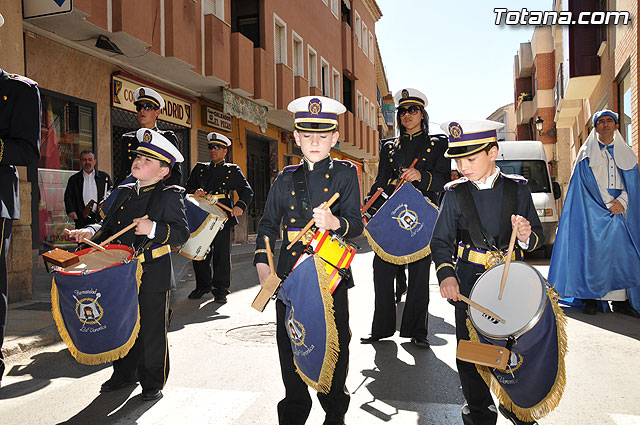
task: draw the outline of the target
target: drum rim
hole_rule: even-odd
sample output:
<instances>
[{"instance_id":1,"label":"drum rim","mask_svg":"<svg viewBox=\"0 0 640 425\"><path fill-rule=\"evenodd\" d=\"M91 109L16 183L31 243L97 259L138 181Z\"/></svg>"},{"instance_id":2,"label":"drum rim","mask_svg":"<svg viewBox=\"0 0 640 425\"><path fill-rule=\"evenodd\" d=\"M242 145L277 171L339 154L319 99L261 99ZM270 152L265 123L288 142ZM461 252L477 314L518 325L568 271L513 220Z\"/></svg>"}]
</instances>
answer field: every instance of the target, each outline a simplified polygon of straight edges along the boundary
<instances>
[{"instance_id":1,"label":"drum rim","mask_svg":"<svg viewBox=\"0 0 640 425\"><path fill-rule=\"evenodd\" d=\"M193 194L187 194L184 199L187 200L195 206L201 209L207 213L212 216L220 220L224 220L227 221L228 217L224 210L215 204L207 203L208 206L213 207L218 211L215 212L220 214L214 214L199 207L199 199L193 199L197 196ZM206 218L209 219L209 217Z\"/></svg>"},{"instance_id":2,"label":"drum rim","mask_svg":"<svg viewBox=\"0 0 640 425\"><path fill-rule=\"evenodd\" d=\"M108 250L120 250L129 252L130 254L127 258L128 262L129 261L133 260L135 252L131 246L119 244L108 244L103 247ZM69 271L59 270L55 273L59 273L72 276L81 276L83 271L75 271L71 272ZM96 249L92 247L89 247L76 252L79 255L83 255L87 253L92 250ZM102 268L98 270L92 270L89 274L97 272L120 265L117 263L110 266Z\"/></svg>"},{"instance_id":3,"label":"drum rim","mask_svg":"<svg viewBox=\"0 0 640 425\"><path fill-rule=\"evenodd\" d=\"M516 264L522 264L535 271L541 280L542 292L542 296L540 300L540 304L532 318L523 327L512 334L507 336L499 335L494 335L481 329L474 320L468 308L467 313L468 316L475 329L485 337L497 340L507 340L511 337L517 339L533 328L538 323L544 312L547 304L547 298L548 298L546 290L548 286L547 281L537 269L523 261L512 261L511 265ZM476 280L469 294L469 298L473 301L473 293L478 283L484 275L494 268L506 264L502 262L487 270Z\"/></svg>"}]
</instances>

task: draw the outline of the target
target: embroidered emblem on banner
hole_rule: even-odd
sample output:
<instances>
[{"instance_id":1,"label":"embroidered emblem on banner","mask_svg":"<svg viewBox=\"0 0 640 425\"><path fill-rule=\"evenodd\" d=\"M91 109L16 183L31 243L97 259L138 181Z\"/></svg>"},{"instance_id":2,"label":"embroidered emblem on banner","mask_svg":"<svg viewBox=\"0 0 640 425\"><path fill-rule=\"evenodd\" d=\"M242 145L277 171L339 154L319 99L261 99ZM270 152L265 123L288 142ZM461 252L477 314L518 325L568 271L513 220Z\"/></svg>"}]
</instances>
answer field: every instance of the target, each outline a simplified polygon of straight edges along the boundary
<instances>
[{"instance_id":1,"label":"embroidered emblem on banner","mask_svg":"<svg viewBox=\"0 0 640 425\"><path fill-rule=\"evenodd\" d=\"M97 301L102 294L96 290L93 289L85 291L76 291L76 294L72 295L76 302L75 310L77 318L83 324L79 331L86 332L97 332L101 330L106 329L106 325L102 325L99 321L103 318L104 311L103 307ZM96 325L100 326L96 328L87 328L87 325ZM77 298L82 296L86 296L83 298Z\"/></svg>"},{"instance_id":2,"label":"embroidered emblem on banner","mask_svg":"<svg viewBox=\"0 0 640 425\"><path fill-rule=\"evenodd\" d=\"M400 228L410 232L412 237L414 236L422 229L423 225L419 220L419 217L415 211L408 209L408 204L399 204L392 212L392 216L397 222Z\"/></svg>"}]
</instances>

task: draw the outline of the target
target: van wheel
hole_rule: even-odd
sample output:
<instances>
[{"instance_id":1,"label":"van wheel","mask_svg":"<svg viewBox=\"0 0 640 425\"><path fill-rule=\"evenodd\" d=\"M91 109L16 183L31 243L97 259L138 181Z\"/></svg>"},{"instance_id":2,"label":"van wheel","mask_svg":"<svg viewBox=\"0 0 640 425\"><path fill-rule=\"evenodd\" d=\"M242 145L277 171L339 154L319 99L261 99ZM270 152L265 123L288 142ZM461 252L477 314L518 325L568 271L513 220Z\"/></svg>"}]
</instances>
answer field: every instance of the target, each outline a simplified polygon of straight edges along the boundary
<instances>
[{"instance_id":1,"label":"van wheel","mask_svg":"<svg viewBox=\"0 0 640 425\"><path fill-rule=\"evenodd\" d=\"M544 257L548 259L550 259L552 254L553 246L554 245L544 245Z\"/></svg>"}]
</instances>

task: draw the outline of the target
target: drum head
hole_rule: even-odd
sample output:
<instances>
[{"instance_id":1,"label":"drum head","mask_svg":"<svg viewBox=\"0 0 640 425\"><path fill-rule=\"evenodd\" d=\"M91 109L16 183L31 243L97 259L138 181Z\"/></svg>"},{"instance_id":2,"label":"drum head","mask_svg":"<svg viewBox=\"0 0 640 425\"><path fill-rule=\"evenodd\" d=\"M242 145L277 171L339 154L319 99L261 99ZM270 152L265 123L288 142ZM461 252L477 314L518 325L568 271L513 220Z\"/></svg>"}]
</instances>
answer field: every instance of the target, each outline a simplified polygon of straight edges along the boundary
<instances>
[{"instance_id":1,"label":"drum head","mask_svg":"<svg viewBox=\"0 0 640 425\"><path fill-rule=\"evenodd\" d=\"M106 251L97 250L83 254L80 253L79 262L61 270L67 273L79 274L85 271L91 272L103 269L120 263L132 257L132 252L125 247L119 248L109 248L108 245Z\"/></svg>"},{"instance_id":2,"label":"drum head","mask_svg":"<svg viewBox=\"0 0 640 425\"><path fill-rule=\"evenodd\" d=\"M207 212L208 213L218 217L226 219L228 217L225 213L221 208L216 205L209 202L203 197L197 197L191 194L185 196L185 201L190 203Z\"/></svg>"},{"instance_id":3,"label":"drum head","mask_svg":"<svg viewBox=\"0 0 640 425\"><path fill-rule=\"evenodd\" d=\"M472 307L469 307L469 316L475 328L486 337L497 339L505 339L511 336L518 337L532 328L537 322L543 312L546 296L544 279L536 269L523 262L513 261L510 265L509 272L502 299L498 301L498 297L504 266L504 262L486 271L475 283L469 298L504 319L506 323L500 323Z\"/></svg>"}]
</instances>

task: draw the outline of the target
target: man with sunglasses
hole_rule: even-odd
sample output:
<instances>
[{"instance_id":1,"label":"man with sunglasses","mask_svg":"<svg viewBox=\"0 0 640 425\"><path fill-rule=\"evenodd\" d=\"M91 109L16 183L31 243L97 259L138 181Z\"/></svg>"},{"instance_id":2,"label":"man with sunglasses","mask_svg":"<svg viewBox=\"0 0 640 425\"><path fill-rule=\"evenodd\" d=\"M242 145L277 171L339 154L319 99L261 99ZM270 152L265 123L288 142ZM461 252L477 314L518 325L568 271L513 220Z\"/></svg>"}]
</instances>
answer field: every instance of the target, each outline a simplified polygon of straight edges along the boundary
<instances>
[{"instance_id":1,"label":"man with sunglasses","mask_svg":"<svg viewBox=\"0 0 640 425\"><path fill-rule=\"evenodd\" d=\"M147 87L139 87L134 93L134 105L136 106L137 118L141 128L149 128L159 133L166 138L175 146L179 149L178 139L174 132L169 130L165 131L158 129L157 124L157 119L165 105L165 101L157 91ZM136 131L126 133L122 135L122 156L120 168L115 174L115 182L116 186L124 182L131 172L131 166L136 155L134 152L138 147L139 142L136 137ZM173 167L170 176L165 182L166 185L181 185L181 171L180 164L176 163Z\"/></svg>"},{"instance_id":2,"label":"man with sunglasses","mask_svg":"<svg viewBox=\"0 0 640 425\"><path fill-rule=\"evenodd\" d=\"M231 239L231 228L238 223L237 217L242 215L249 205L253 198L253 191L238 165L225 162L225 158L232 141L221 133L212 132L207 135L208 145L211 162L207 163L197 163L193 169L186 186L187 193L192 193L198 196L214 195L218 198L218 202L232 209L231 217L215 237L208 253L203 261L192 261L196 279L196 288L188 295L188 299L199 299L206 293L211 291L215 302L223 304L227 302L226 296L229 292L231 277L231 263L230 259ZM232 194L234 190L239 198L237 202L232 203Z\"/></svg>"},{"instance_id":3,"label":"man with sunglasses","mask_svg":"<svg viewBox=\"0 0 640 425\"><path fill-rule=\"evenodd\" d=\"M450 178L450 160L443 157L447 147L447 137L429 136L428 116L425 110L427 99L424 94L412 87L397 92L394 97L397 106L397 120L400 133L399 137L384 144L380 150L380 157L377 177L368 195L373 195L379 188L383 188L385 193L391 196L401 178L410 183L432 202L437 205L438 195ZM412 343L419 347L428 348L427 325L429 294L428 284L431 255L408 263L408 287L400 330L400 336L410 338ZM396 308L394 292L394 282L399 268L404 268L404 264L386 261L376 253L373 263L374 275L375 307L371 335L360 340L365 344L372 343L394 335L396 327ZM413 168L409 168L415 158L417 162Z\"/></svg>"}]
</instances>

